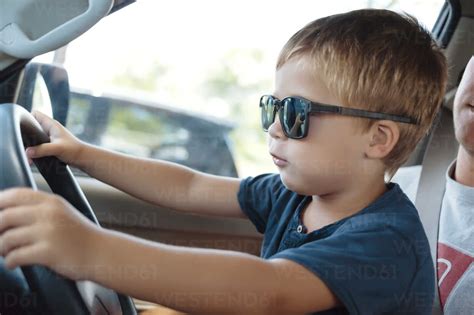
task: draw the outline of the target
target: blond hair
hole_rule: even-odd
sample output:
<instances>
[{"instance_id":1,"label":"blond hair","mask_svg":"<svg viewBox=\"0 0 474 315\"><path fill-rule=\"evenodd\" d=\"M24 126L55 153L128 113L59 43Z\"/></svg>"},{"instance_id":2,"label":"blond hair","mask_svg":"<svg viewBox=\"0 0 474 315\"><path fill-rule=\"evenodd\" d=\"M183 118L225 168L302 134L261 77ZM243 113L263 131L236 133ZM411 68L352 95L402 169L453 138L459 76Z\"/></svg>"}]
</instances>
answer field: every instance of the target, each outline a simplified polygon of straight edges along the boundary
<instances>
[{"instance_id":1,"label":"blond hair","mask_svg":"<svg viewBox=\"0 0 474 315\"><path fill-rule=\"evenodd\" d=\"M294 57L309 57L315 67L316 74L326 83L327 87L339 100L343 106L412 117L418 121L417 125L398 123L400 131L400 139L393 149L383 160L388 175L392 176L400 166L406 162L419 141L427 134L438 112L445 91L447 76L446 58L431 37L430 33L422 27L414 17L399 14L386 10L365 9L326 17L312 22L304 27L290 38L281 51L277 64L277 69ZM368 131L375 121L367 119L361 119L362 132Z\"/></svg>"}]
</instances>

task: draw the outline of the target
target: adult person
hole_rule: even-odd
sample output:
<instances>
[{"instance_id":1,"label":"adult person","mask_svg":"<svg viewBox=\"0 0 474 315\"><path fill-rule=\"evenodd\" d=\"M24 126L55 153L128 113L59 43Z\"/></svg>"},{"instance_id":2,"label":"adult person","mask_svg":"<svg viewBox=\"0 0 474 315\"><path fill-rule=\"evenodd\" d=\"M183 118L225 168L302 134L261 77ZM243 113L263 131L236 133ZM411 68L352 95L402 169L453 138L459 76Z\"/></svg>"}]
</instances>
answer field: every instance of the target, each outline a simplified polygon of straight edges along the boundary
<instances>
[{"instance_id":1,"label":"adult person","mask_svg":"<svg viewBox=\"0 0 474 315\"><path fill-rule=\"evenodd\" d=\"M456 139L460 145L456 159L452 162L446 173L446 189L442 204L439 227L437 267L440 302L445 314L474 314L474 300L472 296L474 289L474 57L472 57L467 65L456 94L454 102L453 114ZM421 166L401 168L392 181L398 182L410 199L414 202L416 197L421 170Z\"/></svg>"}]
</instances>

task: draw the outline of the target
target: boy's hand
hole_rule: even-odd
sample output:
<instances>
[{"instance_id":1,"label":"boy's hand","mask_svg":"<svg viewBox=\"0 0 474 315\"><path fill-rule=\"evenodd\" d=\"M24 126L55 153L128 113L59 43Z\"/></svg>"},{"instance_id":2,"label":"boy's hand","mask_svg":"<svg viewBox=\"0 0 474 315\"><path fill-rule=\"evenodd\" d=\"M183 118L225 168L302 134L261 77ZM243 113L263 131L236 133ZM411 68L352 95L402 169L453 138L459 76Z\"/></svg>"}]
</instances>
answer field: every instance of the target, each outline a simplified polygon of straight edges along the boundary
<instances>
[{"instance_id":1,"label":"boy's hand","mask_svg":"<svg viewBox=\"0 0 474 315\"><path fill-rule=\"evenodd\" d=\"M55 156L64 162L70 165L75 165L80 157L80 154L85 144L73 135L57 121L37 111L33 111L32 114L40 124L43 130L50 138L50 143L46 143L36 146L27 148L26 152L28 159L37 158L48 156Z\"/></svg>"},{"instance_id":2,"label":"boy's hand","mask_svg":"<svg viewBox=\"0 0 474 315\"><path fill-rule=\"evenodd\" d=\"M66 277L76 280L83 279L87 272L87 263L94 246L101 233L101 229L86 218L64 199L56 195L40 192L27 188L15 188L6 190L0 192L0 215L0 255L5 257L5 266L10 269L26 265L39 264L50 268Z\"/></svg>"}]
</instances>

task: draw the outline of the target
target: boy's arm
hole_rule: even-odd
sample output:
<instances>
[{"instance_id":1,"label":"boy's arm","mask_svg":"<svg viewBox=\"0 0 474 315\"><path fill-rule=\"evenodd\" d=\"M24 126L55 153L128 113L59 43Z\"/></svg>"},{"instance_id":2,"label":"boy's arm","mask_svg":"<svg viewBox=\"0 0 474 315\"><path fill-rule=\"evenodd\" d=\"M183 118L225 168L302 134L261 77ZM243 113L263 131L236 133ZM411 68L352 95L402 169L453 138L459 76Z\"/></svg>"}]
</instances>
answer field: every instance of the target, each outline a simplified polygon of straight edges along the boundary
<instances>
[{"instance_id":1,"label":"boy's arm","mask_svg":"<svg viewBox=\"0 0 474 315\"><path fill-rule=\"evenodd\" d=\"M228 177L222 177L205 174L177 164L155 160L132 157L93 146L80 141L58 122L38 112L32 113L50 138L50 142L27 149L27 154L30 159L53 155L66 163L80 168L93 177L132 195L139 198L164 207L183 211L214 215L234 217L246 217L241 210L237 198L240 180Z\"/></svg>"},{"instance_id":2,"label":"boy's arm","mask_svg":"<svg viewBox=\"0 0 474 315\"><path fill-rule=\"evenodd\" d=\"M76 164L81 169L94 178L113 186L138 198L164 207L182 211L213 215L235 217L246 217L240 208L237 198L237 194L241 179L211 175L195 171L187 167L170 162L133 157L92 146L86 144Z\"/></svg>"},{"instance_id":3,"label":"boy's arm","mask_svg":"<svg viewBox=\"0 0 474 315\"><path fill-rule=\"evenodd\" d=\"M300 265L285 259L264 260L247 254L220 250L183 248L146 241L120 233L103 229L93 224L63 199L57 196L24 188L16 188L0 192L0 234L0 255L5 257L4 263L7 268L36 264L44 265L69 278L76 280L91 280L122 293L191 313L240 314L305 314L338 306L337 298L318 277Z\"/></svg>"},{"instance_id":4,"label":"boy's arm","mask_svg":"<svg viewBox=\"0 0 474 315\"><path fill-rule=\"evenodd\" d=\"M88 266L104 266L87 274L86 278L123 293L188 313L196 314L306 314L336 307L341 304L321 279L300 265L285 259L266 260L247 254L229 251L206 249L192 249L149 242L112 231L105 231L95 243L112 250L105 251L98 248L89 257ZM132 266L132 272L121 271L124 266Z\"/></svg>"}]
</instances>

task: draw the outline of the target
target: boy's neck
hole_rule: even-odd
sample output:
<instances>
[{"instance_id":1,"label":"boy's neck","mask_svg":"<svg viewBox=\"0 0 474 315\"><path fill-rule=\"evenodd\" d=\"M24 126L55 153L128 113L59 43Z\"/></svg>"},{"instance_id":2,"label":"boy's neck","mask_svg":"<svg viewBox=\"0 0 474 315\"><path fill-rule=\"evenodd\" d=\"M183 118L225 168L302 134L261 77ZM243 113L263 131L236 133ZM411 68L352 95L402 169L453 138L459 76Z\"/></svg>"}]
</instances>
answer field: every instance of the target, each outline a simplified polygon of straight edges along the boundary
<instances>
[{"instance_id":1,"label":"boy's neck","mask_svg":"<svg viewBox=\"0 0 474 315\"><path fill-rule=\"evenodd\" d=\"M462 146L460 146L458 153L455 172L454 176L454 180L466 186L474 187L474 153L470 153Z\"/></svg>"},{"instance_id":2,"label":"boy's neck","mask_svg":"<svg viewBox=\"0 0 474 315\"><path fill-rule=\"evenodd\" d=\"M312 200L305 211L302 220L309 232L335 222L352 215L360 211L365 208L387 191L387 187L382 176L377 182L372 181L363 183L359 182L358 185L354 185L328 195L318 196L312 196Z\"/></svg>"}]
</instances>

